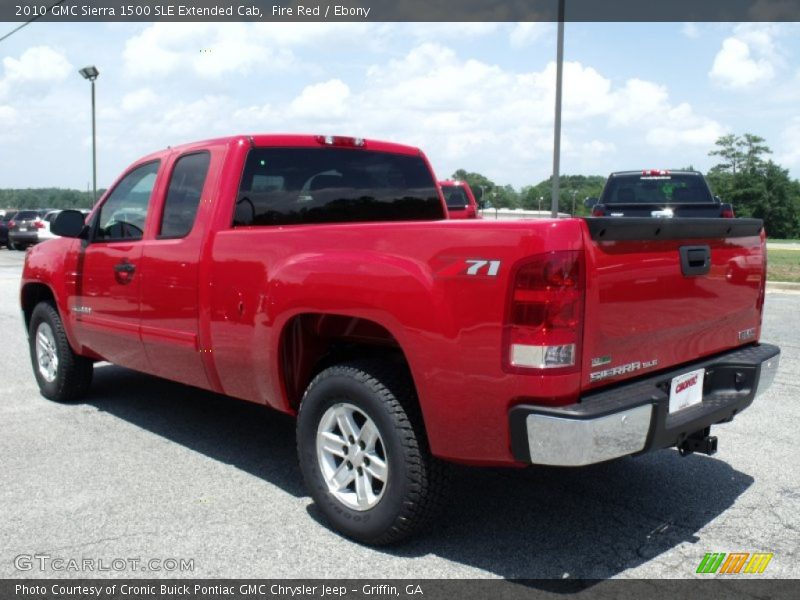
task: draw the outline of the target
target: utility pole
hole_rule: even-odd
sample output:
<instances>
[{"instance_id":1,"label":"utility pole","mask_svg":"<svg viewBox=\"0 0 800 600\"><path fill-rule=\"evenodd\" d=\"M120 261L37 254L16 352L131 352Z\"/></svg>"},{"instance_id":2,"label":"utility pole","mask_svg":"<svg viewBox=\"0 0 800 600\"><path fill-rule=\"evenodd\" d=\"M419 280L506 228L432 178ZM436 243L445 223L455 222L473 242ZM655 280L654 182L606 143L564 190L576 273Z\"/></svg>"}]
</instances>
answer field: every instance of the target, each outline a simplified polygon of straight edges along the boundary
<instances>
[{"instance_id":1,"label":"utility pole","mask_svg":"<svg viewBox=\"0 0 800 600\"><path fill-rule=\"evenodd\" d=\"M95 81L100 73L94 65L82 68L79 72L83 77L91 82L91 100L92 122L92 160L93 182L93 203L97 201L97 195L96 143L95 91Z\"/></svg>"},{"instance_id":2,"label":"utility pole","mask_svg":"<svg viewBox=\"0 0 800 600\"><path fill-rule=\"evenodd\" d=\"M557 50L555 108L554 139L553 166L552 201L551 210L551 216L557 219L559 204L560 168L561 119L563 76L563 56L564 34L565 6L565 0L559 0L558 19Z\"/></svg>"}]
</instances>

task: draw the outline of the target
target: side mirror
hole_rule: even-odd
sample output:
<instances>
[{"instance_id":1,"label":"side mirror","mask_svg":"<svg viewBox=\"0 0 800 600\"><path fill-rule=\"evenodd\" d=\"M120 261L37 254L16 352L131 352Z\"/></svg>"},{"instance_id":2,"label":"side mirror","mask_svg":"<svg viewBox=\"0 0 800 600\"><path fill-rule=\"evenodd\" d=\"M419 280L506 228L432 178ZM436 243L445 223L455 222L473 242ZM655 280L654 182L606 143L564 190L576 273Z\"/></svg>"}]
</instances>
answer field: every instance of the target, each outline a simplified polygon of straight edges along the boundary
<instances>
[{"instance_id":1,"label":"side mirror","mask_svg":"<svg viewBox=\"0 0 800 600\"><path fill-rule=\"evenodd\" d=\"M584 206L588 209L592 209L599 201L599 199L594 197L587 197L584 201Z\"/></svg>"},{"instance_id":2,"label":"side mirror","mask_svg":"<svg viewBox=\"0 0 800 600\"><path fill-rule=\"evenodd\" d=\"M82 237L85 230L85 216L80 211L74 210L62 210L56 217L51 226L51 232L56 235L63 237L78 238Z\"/></svg>"}]
</instances>

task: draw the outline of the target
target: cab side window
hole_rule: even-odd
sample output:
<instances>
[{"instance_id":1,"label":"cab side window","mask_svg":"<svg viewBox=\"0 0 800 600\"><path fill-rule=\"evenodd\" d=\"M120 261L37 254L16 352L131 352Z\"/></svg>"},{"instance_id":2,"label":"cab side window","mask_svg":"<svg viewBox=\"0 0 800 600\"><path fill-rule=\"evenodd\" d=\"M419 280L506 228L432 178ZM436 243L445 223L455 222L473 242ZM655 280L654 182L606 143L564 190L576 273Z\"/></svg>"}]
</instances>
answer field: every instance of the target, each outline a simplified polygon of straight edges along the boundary
<instances>
[{"instance_id":1,"label":"cab side window","mask_svg":"<svg viewBox=\"0 0 800 600\"><path fill-rule=\"evenodd\" d=\"M210 159L210 152L200 152L182 156L177 160L171 177L163 211L159 234L159 238L178 238L186 236L192 229L201 198L209 167Z\"/></svg>"},{"instance_id":2,"label":"cab side window","mask_svg":"<svg viewBox=\"0 0 800 600\"><path fill-rule=\"evenodd\" d=\"M95 241L137 240L142 238L149 204L161 161L154 161L138 167L126 175L115 188L101 208L98 216L97 225L94 236Z\"/></svg>"}]
</instances>

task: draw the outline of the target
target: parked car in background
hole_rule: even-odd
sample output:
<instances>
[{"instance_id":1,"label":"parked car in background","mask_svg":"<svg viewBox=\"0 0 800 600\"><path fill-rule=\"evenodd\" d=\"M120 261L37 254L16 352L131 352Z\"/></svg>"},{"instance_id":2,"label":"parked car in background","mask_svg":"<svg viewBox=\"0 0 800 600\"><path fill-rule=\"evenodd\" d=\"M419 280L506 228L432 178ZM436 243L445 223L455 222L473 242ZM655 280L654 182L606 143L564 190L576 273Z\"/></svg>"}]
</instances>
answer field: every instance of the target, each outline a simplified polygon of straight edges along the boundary
<instances>
[{"instance_id":1,"label":"parked car in background","mask_svg":"<svg viewBox=\"0 0 800 600\"><path fill-rule=\"evenodd\" d=\"M650 170L615 172L610 175L599 198L588 198L584 204L592 210L592 216L630 217L680 217L733 218L734 214L732 206L713 196L702 173L697 171L683 170L678 171L651 169Z\"/></svg>"},{"instance_id":2,"label":"parked car in background","mask_svg":"<svg viewBox=\"0 0 800 600\"><path fill-rule=\"evenodd\" d=\"M8 233L8 224L10 220L14 217L17 211L13 210L8 210L10 211L6 211L2 218L0 218L0 246L9 246Z\"/></svg>"},{"instance_id":3,"label":"parked car in background","mask_svg":"<svg viewBox=\"0 0 800 600\"><path fill-rule=\"evenodd\" d=\"M449 218L454 219L470 219L479 218L477 202L470 187L466 182L453 180L448 180L438 182L441 188L445 199Z\"/></svg>"},{"instance_id":4,"label":"parked car in background","mask_svg":"<svg viewBox=\"0 0 800 600\"><path fill-rule=\"evenodd\" d=\"M29 246L39 242L39 231L45 227L44 222L42 218L48 211L44 209L36 210L21 210L17 212L13 219L9 220L8 225L8 241L7 245L9 249L24 250Z\"/></svg>"},{"instance_id":5,"label":"parked car in background","mask_svg":"<svg viewBox=\"0 0 800 600\"><path fill-rule=\"evenodd\" d=\"M60 210L51 210L45 214L42 218L44 225L45 226L38 231L38 241L41 242L49 239L53 239L60 236L58 236L52 233L51 228L52 223L60 212L63 212Z\"/></svg>"}]
</instances>

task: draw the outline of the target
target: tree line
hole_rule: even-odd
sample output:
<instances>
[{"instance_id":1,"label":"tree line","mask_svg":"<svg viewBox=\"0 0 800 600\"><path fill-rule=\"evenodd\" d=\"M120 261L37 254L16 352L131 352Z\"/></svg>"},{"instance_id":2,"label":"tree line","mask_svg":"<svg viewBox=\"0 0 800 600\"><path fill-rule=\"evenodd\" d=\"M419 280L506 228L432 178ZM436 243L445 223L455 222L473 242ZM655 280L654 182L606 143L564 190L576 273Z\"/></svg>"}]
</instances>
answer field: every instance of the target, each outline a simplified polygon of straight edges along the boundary
<instances>
[{"instance_id":1,"label":"tree line","mask_svg":"<svg viewBox=\"0 0 800 600\"><path fill-rule=\"evenodd\" d=\"M763 137L747 133L740 135L730 134L719 138L708 155L719 157L720 161L705 174L714 195L733 205L736 216L763 218L767 234L773 238L800 238L800 181L791 179L788 171L767 157L772 153ZM518 190L509 185L498 185L481 174L458 169L452 177L469 183L474 190L480 190L487 205L499 208L518 208L549 211L551 205L552 177L535 185L525 186ZM606 176L563 175L559 177L560 188L559 211L579 215L589 214L583 203L585 198L599 197L606 180Z\"/></svg>"},{"instance_id":2,"label":"tree line","mask_svg":"<svg viewBox=\"0 0 800 600\"><path fill-rule=\"evenodd\" d=\"M9 209L42 209L91 208L95 202L91 192L60 188L29 188L27 189L0 189L0 208ZM104 190L98 190L98 198L99 198Z\"/></svg>"}]
</instances>

